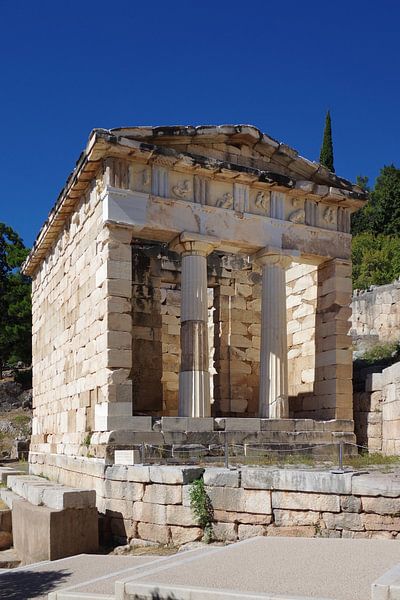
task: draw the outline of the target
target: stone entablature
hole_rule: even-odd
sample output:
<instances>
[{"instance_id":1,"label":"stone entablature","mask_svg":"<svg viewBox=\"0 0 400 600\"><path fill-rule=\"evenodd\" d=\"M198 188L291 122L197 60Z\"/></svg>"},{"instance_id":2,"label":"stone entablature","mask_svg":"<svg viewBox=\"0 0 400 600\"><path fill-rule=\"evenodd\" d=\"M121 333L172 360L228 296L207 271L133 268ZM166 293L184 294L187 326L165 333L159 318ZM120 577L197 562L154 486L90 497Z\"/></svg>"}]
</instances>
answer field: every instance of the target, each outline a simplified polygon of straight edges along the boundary
<instances>
[{"instance_id":1,"label":"stone entablature","mask_svg":"<svg viewBox=\"0 0 400 600\"><path fill-rule=\"evenodd\" d=\"M351 341L348 335L351 280L349 217L366 199L363 191L248 126L240 127L94 130L87 147L42 230L24 268L33 280L34 445L44 451L77 454L93 432L132 426L135 414L204 416L211 415L210 350L214 344L215 377L214 414L331 419L351 419ZM139 263L137 248L147 244L158 252ZM137 384L148 370L155 375L153 388ZM274 336L270 335L271 318L275 323ZM236 261L244 267L225 268ZM151 354L155 361L144 359Z\"/></svg>"},{"instance_id":2,"label":"stone entablature","mask_svg":"<svg viewBox=\"0 0 400 600\"><path fill-rule=\"evenodd\" d=\"M76 203L85 191L90 181L97 177L98 191L102 191L104 185L103 174L106 166L102 163L106 157L121 159L121 155L130 160L134 158L143 164L141 183L141 190L150 192L150 186L155 184L148 169L144 169L148 161L162 160L163 166L185 171L193 168L197 175L209 176L219 174L228 181L237 178L248 183L261 181L263 190L272 186L275 190L309 198L356 210L366 201L366 194L362 189L330 172L324 167L299 156L296 151L278 142L251 126L222 126L220 127L133 128L110 130L94 130L83 153L77 163L39 235L25 266L26 273L31 275L52 246L69 215L74 212ZM111 168L108 176L114 177L107 184L117 183L118 189L129 189L130 181L129 172L123 168L123 177L111 173ZM185 135L191 139L194 134L202 143L195 147L197 154L191 154L191 143L184 145ZM253 167L252 149L257 152L260 161ZM267 204L260 196L258 203L261 211L266 210ZM193 180L193 193L196 186L204 189L198 192L200 199L206 192L204 185L195 186ZM165 130L172 136L176 149L171 144ZM331 215L327 212L323 218L330 222ZM232 152L236 158L232 162ZM156 185L163 187L162 181ZM164 184L164 193L168 190Z\"/></svg>"}]
</instances>

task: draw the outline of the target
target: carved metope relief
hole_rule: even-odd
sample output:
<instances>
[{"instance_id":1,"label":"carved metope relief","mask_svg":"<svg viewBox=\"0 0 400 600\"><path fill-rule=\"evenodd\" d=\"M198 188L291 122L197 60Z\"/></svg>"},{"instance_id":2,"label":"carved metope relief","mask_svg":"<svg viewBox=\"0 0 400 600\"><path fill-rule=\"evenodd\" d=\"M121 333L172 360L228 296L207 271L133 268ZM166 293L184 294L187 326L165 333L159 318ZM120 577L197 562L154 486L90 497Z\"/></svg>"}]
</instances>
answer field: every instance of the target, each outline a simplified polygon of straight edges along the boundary
<instances>
[{"instance_id":1,"label":"carved metope relief","mask_svg":"<svg viewBox=\"0 0 400 600\"><path fill-rule=\"evenodd\" d=\"M263 212L267 215L269 210L269 193L260 190L260 191L257 192L255 200L255 204L256 208Z\"/></svg>"},{"instance_id":2,"label":"carved metope relief","mask_svg":"<svg viewBox=\"0 0 400 600\"><path fill-rule=\"evenodd\" d=\"M184 180L177 183L177 184L172 187L172 191L175 196L182 199L189 199L187 198L191 196L191 185L189 180Z\"/></svg>"},{"instance_id":3,"label":"carved metope relief","mask_svg":"<svg viewBox=\"0 0 400 600\"><path fill-rule=\"evenodd\" d=\"M292 209L287 219L293 223L302 224L306 223L305 222L305 210L301 200L297 198L293 198L291 201Z\"/></svg>"},{"instance_id":4,"label":"carved metope relief","mask_svg":"<svg viewBox=\"0 0 400 600\"><path fill-rule=\"evenodd\" d=\"M331 206L327 206L327 207L322 206L322 219L325 224L332 227L336 224L336 210L335 208Z\"/></svg>"},{"instance_id":5,"label":"carved metope relief","mask_svg":"<svg viewBox=\"0 0 400 600\"><path fill-rule=\"evenodd\" d=\"M229 209L233 208L233 195L229 192L227 192L217 199L216 206L220 208L224 208Z\"/></svg>"}]
</instances>

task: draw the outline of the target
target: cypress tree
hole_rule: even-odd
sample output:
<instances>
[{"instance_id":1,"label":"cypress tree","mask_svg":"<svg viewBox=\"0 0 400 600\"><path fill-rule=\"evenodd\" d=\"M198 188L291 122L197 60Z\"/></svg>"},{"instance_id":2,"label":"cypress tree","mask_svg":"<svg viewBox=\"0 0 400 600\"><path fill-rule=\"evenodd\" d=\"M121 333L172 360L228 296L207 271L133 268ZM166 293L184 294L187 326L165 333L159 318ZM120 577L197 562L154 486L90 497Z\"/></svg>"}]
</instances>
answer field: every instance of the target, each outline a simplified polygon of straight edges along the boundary
<instances>
[{"instance_id":1,"label":"cypress tree","mask_svg":"<svg viewBox=\"0 0 400 600\"><path fill-rule=\"evenodd\" d=\"M330 111L328 110L326 115L325 126L322 145L320 153L320 163L326 167L332 172L335 173L334 165L333 146L332 135L331 120Z\"/></svg>"}]
</instances>

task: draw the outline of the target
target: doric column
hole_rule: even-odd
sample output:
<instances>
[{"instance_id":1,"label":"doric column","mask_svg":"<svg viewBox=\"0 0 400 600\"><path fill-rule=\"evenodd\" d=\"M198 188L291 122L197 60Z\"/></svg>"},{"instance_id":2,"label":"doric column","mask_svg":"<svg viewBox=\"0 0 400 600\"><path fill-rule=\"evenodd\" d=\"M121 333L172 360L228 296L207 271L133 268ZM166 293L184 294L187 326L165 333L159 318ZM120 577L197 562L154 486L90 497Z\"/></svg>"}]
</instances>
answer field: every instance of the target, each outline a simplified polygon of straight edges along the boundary
<instances>
[{"instance_id":1,"label":"doric column","mask_svg":"<svg viewBox=\"0 0 400 600\"><path fill-rule=\"evenodd\" d=\"M272 253L271 250L266 249L259 252L254 257L262 266L262 292L260 370L259 416L263 418L288 418L289 414L288 399L287 318L286 313L286 294L285 271L292 261L292 257L279 253Z\"/></svg>"},{"instance_id":2,"label":"doric column","mask_svg":"<svg viewBox=\"0 0 400 600\"><path fill-rule=\"evenodd\" d=\"M181 363L179 379L179 416L206 417L211 415L208 334L207 268L207 256L218 246L219 240L210 236L205 236L189 233L183 233L171 243L171 250L182 254L181 279Z\"/></svg>"}]
</instances>

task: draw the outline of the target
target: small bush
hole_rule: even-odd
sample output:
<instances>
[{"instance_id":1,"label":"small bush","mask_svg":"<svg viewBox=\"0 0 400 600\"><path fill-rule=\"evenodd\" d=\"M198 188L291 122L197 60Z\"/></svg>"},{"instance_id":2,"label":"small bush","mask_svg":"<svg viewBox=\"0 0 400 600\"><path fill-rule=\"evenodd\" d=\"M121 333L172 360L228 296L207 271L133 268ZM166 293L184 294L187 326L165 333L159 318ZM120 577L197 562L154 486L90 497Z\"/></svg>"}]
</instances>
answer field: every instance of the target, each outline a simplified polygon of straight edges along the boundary
<instances>
[{"instance_id":1,"label":"small bush","mask_svg":"<svg viewBox=\"0 0 400 600\"><path fill-rule=\"evenodd\" d=\"M204 531L204 540L206 543L210 543L212 539L212 533L213 511L212 505L210 499L207 494L204 487L204 481L203 478L196 480L191 484L189 492L191 509L199 525Z\"/></svg>"},{"instance_id":2,"label":"small bush","mask_svg":"<svg viewBox=\"0 0 400 600\"><path fill-rule=\"evenodd\" d=\"M365 352L360 359L370 364L371 364L383 361L384 362L394 362L400 359L400 342L393 342L389 343L378 344Z\"/></svg>"}]
</instances>

